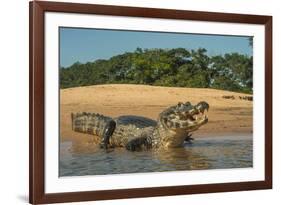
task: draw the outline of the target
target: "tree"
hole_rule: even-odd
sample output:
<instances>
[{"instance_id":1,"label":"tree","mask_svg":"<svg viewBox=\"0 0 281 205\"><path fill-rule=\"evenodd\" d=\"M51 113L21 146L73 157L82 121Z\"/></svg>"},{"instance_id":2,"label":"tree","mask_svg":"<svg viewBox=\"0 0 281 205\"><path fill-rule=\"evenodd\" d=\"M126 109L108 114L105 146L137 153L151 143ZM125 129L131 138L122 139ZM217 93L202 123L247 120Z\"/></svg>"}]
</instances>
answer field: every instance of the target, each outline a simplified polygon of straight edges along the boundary
<instances>
[{"instance_id":1,"label":"tree","mask_svg":"<svg viewBox=\"0 0 281 205\"><path fill-rule=\"evenodd\" d=\"M164 86L191 87L212 88L251 93L253 84L252 75L253 60L252 56L248 56L237 53L228 53L224 55L213 56L211 57L207 55L207 50L203 48L195 50L187 50L184 48L162 49L157 48L153 49L144 49L138 48L133 52L128 52L114 56L107 60L99 59L93 62L89 62L84 64L77 62L67 68L60 67L60 84L61 88L100 84L115 83L125 83L144 84Z\"/></svg>"}]
</instances>

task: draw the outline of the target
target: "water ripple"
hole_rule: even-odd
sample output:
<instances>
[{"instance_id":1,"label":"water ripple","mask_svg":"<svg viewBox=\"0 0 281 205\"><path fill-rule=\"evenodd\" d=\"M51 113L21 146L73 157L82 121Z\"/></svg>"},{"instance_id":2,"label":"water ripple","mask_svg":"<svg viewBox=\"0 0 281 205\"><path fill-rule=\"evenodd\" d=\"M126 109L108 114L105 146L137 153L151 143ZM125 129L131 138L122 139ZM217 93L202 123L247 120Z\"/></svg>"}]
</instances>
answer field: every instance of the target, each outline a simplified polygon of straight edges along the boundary
<instances>
[{"instance_id":1,"label":"water ripple","mask_svg":"<svg viewBox=\"0 0 281 205\"><path fill-rule=\"evenodd\" d=\"M253 166L253 143L251 138L235 140L220 138L214 139L204 139L196 140L192 145L188 144L181 148L175 148L156 152L154 151L130 152L122 148L113 149L106 151L98 148L98 146L90 146L86 149L82 149L78 146L69 142L62 142L60 146L60 168L59 172L60 176L102 175L111 174L130 173L172 171L181 170L223 169L228 168L244 168Z\"/></svg>"}]
</instances>

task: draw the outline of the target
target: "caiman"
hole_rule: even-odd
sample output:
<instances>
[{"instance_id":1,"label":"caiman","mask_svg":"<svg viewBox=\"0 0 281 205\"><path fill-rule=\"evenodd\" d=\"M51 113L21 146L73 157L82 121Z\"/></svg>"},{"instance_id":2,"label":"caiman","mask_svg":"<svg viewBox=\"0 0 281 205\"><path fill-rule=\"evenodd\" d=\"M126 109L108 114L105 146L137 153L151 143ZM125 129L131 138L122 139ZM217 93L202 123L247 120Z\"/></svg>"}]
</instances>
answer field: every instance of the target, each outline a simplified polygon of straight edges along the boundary
<instances>
[{"instance_id":1,"label":"caiman","mask_svg":"<svg viewBox=\"0 0 281 205\"><path fill-rule=\"evenodd\" d=\"M178 104L167 108L160 113L157 121L141 116L132 116L130 115L113 118L96 113L71 113L72 125L72 129L77 132L92 134L100 137L101 139L100 147L106 149L109 147L124 147L128 150L133 151L139 151L145 149L157 149L183 146L184 142L191 139L191 133L195 131L200 127L208 122L208 118L207 113L209 109L209 103L202 101L193 106L190 102L183 103L179 102Z\"/></svg>"}]
</instances>

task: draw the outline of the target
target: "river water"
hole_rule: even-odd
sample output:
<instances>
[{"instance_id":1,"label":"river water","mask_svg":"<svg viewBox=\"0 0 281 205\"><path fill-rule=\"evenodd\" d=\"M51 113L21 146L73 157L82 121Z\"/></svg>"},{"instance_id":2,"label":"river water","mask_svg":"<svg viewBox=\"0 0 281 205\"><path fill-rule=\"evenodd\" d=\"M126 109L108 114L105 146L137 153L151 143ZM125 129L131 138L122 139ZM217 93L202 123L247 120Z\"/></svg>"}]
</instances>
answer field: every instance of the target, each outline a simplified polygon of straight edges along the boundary
<instances>
[{"instance_id":1,"label":"river water","mask_svg":"<svg viewBox=\"0 0 281 205\"><path fill-rule=\"evenodd\" d=\"M60 144L59 175L64 176L102 175L110 174L133 173L156 172L166 171L189 170L219 169L236 168L247 168L253 166L253 147L252 136L244 136L236 137L229 136L227 137L217 137L196 139L192 144L185 144L185 146L181 148L175 148L162 151L151 151L131 152L122 148L118 148L106 150L100 149L95 145L84 146L82 147L75 143L69 142L63 142Z\"/></svg>"}]
</instances>

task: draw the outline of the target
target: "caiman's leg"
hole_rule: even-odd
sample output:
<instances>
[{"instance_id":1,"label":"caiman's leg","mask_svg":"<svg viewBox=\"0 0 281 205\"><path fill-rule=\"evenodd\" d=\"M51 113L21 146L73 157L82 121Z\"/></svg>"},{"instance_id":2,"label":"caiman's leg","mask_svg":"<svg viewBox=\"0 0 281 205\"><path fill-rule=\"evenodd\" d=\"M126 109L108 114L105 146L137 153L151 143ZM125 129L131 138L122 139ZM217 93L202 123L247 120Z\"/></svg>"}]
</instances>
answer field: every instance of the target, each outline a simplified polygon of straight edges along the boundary
<instances>
[{"instance_id":1,"label":"caiman's leg","mask_svg":"<svg viewBox=\"0 0 281 205\"><path fill-rule=\"evenodd\" d=\"M109 140L112 135L114 131L116 126L116 122L112 120L111 120L106 124L102 138L102 140L100 144L100 148L102 148L107 149L109 142Z\"/></svg>"},{"instance_id":2,"label":"caiman's leg","mask_svg":"<svg viewBox=\"0 0 281 205\"><path fill-rule=\"evenodd\" d=\"M143 136L136 138L129 141L126 145L126 149L130 151L138 151L143 149L147 149L150 148L151 144L149 142L147 137L146 136Z\"/></svg>"},{"instance_id":3,"label":"caiman's leg","mask_svg":"<svg viewBox=\"0 0 281 205\"><path fill-rule=\"evenodd\" d=\"M193 135L188 133L187 136L184 141L185 141L190 144L192 144L192 141L195 139L191 137Z\"/></svg>"}]
</instances>

